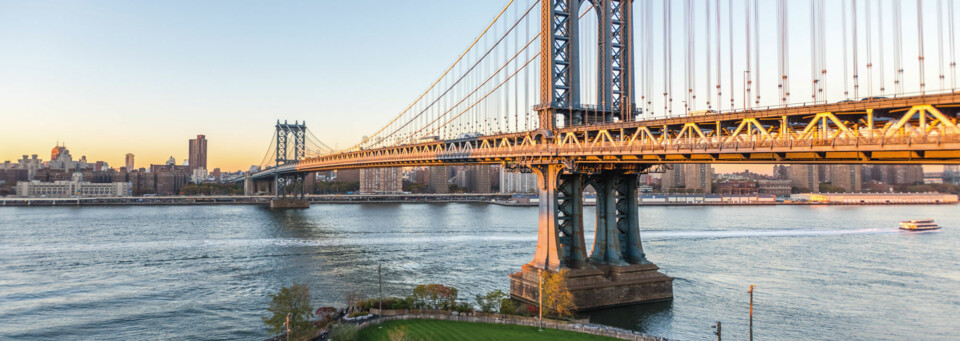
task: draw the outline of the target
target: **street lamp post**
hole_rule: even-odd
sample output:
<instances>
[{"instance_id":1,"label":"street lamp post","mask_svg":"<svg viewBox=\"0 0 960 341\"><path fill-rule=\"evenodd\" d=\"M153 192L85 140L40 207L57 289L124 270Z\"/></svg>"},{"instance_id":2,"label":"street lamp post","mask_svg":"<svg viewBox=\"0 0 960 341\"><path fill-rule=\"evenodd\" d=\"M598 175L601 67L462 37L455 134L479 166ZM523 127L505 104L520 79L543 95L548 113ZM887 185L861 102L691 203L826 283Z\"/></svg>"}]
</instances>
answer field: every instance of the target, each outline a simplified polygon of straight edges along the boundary
<instances>
[{"instance_id":1,"label":"street lamp post","mask_svg":"<svg viewBox=\"0 0 960 341\"><path fill-rule=\"evenodd\" d=\"M750 306L749 327L749 341L753 341L753 294L755 287L755 285L751 285L749 290L750 298Z\"/></svg>"},{"instance_id":2,"label":"street lamp post","mask_svg":"<svg viewBox=\"0 0 960 341\"><path fill-rule=\"evenodd\" d=\"M542 317L543 313L542 304L542 297L543 293L542 282L542 275L543 269L538 269L538 292L539 290L538 299L538 311L539 315L538 322L539 331L542 331Z\"/></svg>"}]
</instances>

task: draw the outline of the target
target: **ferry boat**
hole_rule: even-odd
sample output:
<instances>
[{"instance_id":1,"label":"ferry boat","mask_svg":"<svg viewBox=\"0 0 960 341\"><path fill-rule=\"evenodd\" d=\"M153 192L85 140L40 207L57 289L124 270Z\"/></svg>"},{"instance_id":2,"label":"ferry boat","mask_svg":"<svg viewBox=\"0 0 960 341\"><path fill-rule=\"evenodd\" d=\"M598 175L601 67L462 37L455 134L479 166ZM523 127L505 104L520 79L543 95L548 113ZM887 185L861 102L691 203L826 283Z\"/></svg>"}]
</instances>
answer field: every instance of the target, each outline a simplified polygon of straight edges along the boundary
<instances>
[{"instance_id":1,"label":"ferry boat","mask_svg":"<svg viewBox=\"0 0 960 341\"><path fill-rule=\"evenodd\" d=\"M922 219L920 220L916 220L902 221L900 225L900 230L917 231L935 230L941 228L935 223L933 219Z\"/></svg>"}]
</instances>

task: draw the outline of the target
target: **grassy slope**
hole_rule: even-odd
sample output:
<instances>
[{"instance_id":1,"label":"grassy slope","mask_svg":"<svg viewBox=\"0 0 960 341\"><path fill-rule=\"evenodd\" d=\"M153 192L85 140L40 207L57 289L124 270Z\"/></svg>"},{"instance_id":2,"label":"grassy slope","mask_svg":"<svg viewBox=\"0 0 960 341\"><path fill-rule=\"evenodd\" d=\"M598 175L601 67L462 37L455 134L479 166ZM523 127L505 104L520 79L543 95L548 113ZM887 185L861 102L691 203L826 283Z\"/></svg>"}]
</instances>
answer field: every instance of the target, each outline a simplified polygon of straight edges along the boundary
<instances>
[{"instance_id":1,"label":"grassy slope","mask_svg":"<svg viewBox=\"0 0 960 341\"><path fill-rule=\"evenodd\" d=\"M392 321L384 323L381 330L374 326L363 329L359 335L359 340L370 341L389 340L388 332L401 326L406 326L408 339L417 340L518 340L522 341L535 340L615 340L611 338L551 329L545 329L541 332L535 327L479 323L473 323L450 321L424 320L406 320L404 321Z\"/></svg>"}]
</instances>

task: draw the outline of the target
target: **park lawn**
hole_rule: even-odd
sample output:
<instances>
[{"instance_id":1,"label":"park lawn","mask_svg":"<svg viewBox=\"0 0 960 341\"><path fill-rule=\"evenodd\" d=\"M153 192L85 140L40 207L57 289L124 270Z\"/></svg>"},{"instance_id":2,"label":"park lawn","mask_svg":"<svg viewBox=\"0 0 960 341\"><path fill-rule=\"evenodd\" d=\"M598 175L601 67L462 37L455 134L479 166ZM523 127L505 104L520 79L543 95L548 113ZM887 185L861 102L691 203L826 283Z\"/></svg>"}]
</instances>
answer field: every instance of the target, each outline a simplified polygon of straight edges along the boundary
<instances>
[{"instance_id":1,"label":"park lawn","mask_svg":"<svg viewBox=\"0 0 960 341\"><path fill-rule=\"evenodd\" d=\"M413 320L390 321L382 324L382 329L372 326L362 329L359 334L358 340L367 341L389 341L389 332L402 326L407 326L407 340L516 340L520 341L539 340L617 340L612 338L580 333L545 328L541 333L536 327L496 324L433 320L411 319Z\"/></svg>"}]
</instances>

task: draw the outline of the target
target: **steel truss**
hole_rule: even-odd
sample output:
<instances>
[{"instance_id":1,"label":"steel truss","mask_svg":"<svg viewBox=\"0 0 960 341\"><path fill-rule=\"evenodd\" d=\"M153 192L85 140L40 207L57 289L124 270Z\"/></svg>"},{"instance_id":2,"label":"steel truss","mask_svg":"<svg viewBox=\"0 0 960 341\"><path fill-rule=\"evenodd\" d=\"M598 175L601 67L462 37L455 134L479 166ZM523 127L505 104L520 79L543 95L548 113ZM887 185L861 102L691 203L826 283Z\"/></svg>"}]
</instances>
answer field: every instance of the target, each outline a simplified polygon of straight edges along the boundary
<instances>
[{"instance_id":1,"label":"steel truss","mask_svg":"<svg viewBox=\"0 0 960 341\"><path fill-rule=\"evenodd\" d=\"M608 164L733 163L960 163L960 127L957 123L960 109L960 94L943 95L842 103L781 109L761 110L724 114L565 128L552 137L538 136L530 133L489 136L474 139L414 144L308 158L296 166L299 171L316 171L336 169L430 165L507 164L530 165L564 161L579 165Z\"/></svg>"}]
</instances>

